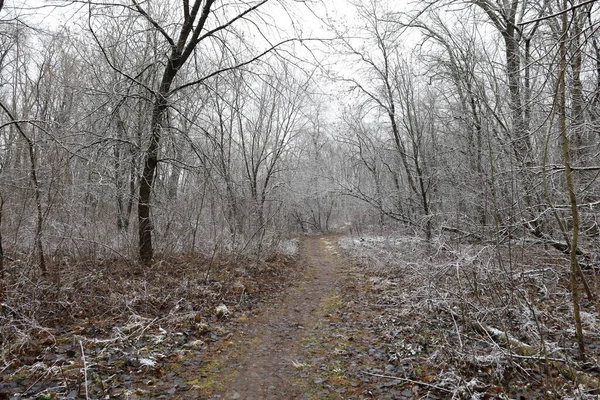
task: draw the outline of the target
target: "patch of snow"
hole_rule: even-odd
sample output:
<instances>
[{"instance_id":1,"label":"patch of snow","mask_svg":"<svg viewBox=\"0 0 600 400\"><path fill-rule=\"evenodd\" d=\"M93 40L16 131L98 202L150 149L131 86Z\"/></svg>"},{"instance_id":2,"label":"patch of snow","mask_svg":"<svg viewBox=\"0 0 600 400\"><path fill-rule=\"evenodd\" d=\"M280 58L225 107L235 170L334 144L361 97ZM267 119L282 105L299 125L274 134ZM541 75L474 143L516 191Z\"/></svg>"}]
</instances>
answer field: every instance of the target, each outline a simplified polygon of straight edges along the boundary
<instances>
[{"instance_id":1,"label":"patch of snow","mask_svg":"<svg viewBox=\"0 0 600 400\"><path fill-rule=\"evenodd\" d=\"M598 323L597 318L595 314L584 311L580 311L580 312L582 323L586 328L593 330L593 329L599 327Z\"/></svg>"},{"instance_id":2,"label":"patch of snow","mask_svg":"<svg viewBox=\"0 0 600 400\"><path fill-rule=\"evenodd\" d=\"M220 304L216 309L216 315L220 317L225 317L229 315L230 315L231 312L230 311L225 304Z\"/></svg>"},{"instance_id":3,"label":"patch of snow","mask_svg":"<svg viewBox=\"0 0 600 400\"><path fill-rule=\"evenodd\" d=\"M293 256L297 255L298 251L298 239L293 239L282 240L278 246L278 250L281 254L289 256Z\"/></svg>"},{"instance_id":4,"label":"patch of snow","mask_svg":"<svg viewBox=\"0 0 600 400\"><path fill-rule=\"evenodd\" d=\"M152 368L156 366L157 364L158 363L154 360L147 358L140 358L139 361L141 367L150 367Z\"/></svg>"},{"instance_id":5,"label":"patch of snow","mask_svg":"<svg viewBox=\"0 0 600 400\"><path fill-rule=\"evenodd\" d=\"M187 343L183 346L186 348L194 350L200 350L205 344L206 343L202 340L198 339Z\"/></svg>"},{"instance_id":6,"label":"patch of snow","mask_svg":"<svg viewBox=\"0 0 600 400\"><path fill-rule=\"evenodd\" d=\"M165 338L165 335L159 334L161 335L148 335L149 339L155 344L159 344L163 342Z\"/></svg>"}]
</instances>

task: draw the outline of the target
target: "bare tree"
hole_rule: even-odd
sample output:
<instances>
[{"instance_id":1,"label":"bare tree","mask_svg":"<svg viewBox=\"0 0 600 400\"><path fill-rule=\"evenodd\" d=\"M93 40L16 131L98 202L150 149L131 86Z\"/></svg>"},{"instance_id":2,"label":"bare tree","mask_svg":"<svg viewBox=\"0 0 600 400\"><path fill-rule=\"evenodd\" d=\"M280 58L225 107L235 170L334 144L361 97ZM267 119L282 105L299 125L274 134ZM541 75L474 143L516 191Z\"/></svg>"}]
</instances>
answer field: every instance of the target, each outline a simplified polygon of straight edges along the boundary
<instances>
[{"instance_id":1,"label":"bare tree","mask_svg":"<svg viewBox=\"0 0 600 400\"><path fill-rule=\"evenodd\" d=\"M273 62L264 76L254 85L250 84L248 96L253 100L251 105L239 115L238 124L240 131L241 154L243 161L243 167L257 215L257 225L264 233L266 204L268 193L278 186L274 181L281 172L282 165L281 160L290 148L290 144L296 137L307 121L303 114L308 85L311 83L311 77L305 78L298 75L298 71L284 64L278 65Z\"/></svg>"},{"instance_id":2,"label":"bare tree","mask_svg":"<svg viewBox=\"0 0 600 400\"><path fill-rule=\"evenodd\" d=\"M528 4L524 1L514 1L508 2L496 0L473 0L473 4L481 8L488 16L493 25L500 34L504 42L506 65L507 82L510 95L510 105L512 116L511 138L516 159L524 166L530 167L532 163L532 148L530 132L527 131L527 125L525 108L527 104L523 99L523 87L521 75L522 71L522 54L520 43L524 40L530 40L531 34L527 34L519 24L525 16L536 12L533 4ZM530 28L533 34L538 27L534 23ZM544 11L542 6L538 13Z\"/></svg>"},{"instance_id":3,"label":"bare tree","mask_svg":"<svg viewBox=\"0 0 600 400\"><path fill-rule=\"evenodd\" d=\"M198 0L191 3L185 0L175 10L157 8L136 1L130 6L126 5L122 6L131 16L145 21L153 31L158 32L160 40L159 46L168 52L163 60L161 55L154 61L163 63L159 81L154 86L146 87L153 100L151 115L149 140L145 152L138 194L139 254L141 261L146 264L151 262L154 250L152 239L153 224L151 220L151 196L159 160L159 153L170 97L186 89L199 85L218 74L249 64L288 40L284 40L274 44L268 42L264 49L246 57L230 53L222 54L230 60L214 67L200 61L203 52L215 43L226 43L234 37L235 26L243 24L265 6L267 0L242 2L218 7L214 0ZM105 50L106 46L95 33L96 29L94 23L96 13L100 8L115 7L107 2L106 6L89 6L89 27L110 64L111 59ZM194 63L196 69L187 79L180 73L191 59ZM133 82L141 84L136 77L144 71L131 74L112 66ZM177 77L183 79L178 82Z\"/></svg>"},{"instance_id":4,"label":"bare tree","mask_svg":"<svg viewBox=\"0 0 600 400\"><path fill-rule=\"evenodd\" d=\"M369 47L349 39L342 39L342 50L351 61L360 67L355 74L343 78L374 110L369 118L377 120L388 129L393 148L409 190L417 199L416 203L420 209L420 224L427 239L431 238L433 226L432 221L431 196L433 191L433 181L428 166L429 161L425 149L426 142L431 143L433 125L425 103L415 95L418 85L415 71L408 66L409 62L401 56L402 36L397 24L394 10L386 8L385 1L372 0L365 4L357 5L357 12L364 24L364 28L358 33Z\"/></svg>"}]
</instances>

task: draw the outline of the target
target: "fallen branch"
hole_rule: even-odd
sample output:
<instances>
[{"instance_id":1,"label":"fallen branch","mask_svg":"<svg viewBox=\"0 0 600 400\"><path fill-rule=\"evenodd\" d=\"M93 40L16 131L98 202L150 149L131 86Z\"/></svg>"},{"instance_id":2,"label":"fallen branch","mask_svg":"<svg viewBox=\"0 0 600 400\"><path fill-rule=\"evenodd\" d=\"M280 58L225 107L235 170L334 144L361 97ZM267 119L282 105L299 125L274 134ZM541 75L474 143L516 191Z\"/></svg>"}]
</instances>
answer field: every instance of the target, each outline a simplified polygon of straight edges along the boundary
<instances>
[{"instance_id":1,"label":"fallen branch","mask_svg":"<svg viewBox=\"0 0 600 400\"><path fill-rule=\"evenodd\" d=\"M545 361L551 361L563 363L567 363L567 360L560 358L555 358L539 356L528 356L516 354L513 354L512 356L519 359L547 362Z\"/></svg>"},{"instance_id":2,"label":"fallen branch","mask_svg":"<svg viewBox=\"0 0 600 400\"><path fill-rule=\"evenodd\" d=\"M576 383L585 385L594 389L600 389L600 377L592 376L583 372L579 371L567 362L567 358L561 355L561 358L546 358L538 348L525 343L515 338L507 332L501 330L481 323L477 321L467 321L473 330L485 336L489 337L492 341L501 346L510 350L522 358L527 358L546 362L566 378ZM453 318L464 319L449 308L442 308L441 310L450 314ZM539 355L539 358L534 356Z\"/></svg>"},{"instance_id":3,"label":"fallen branch","mask_svg":"<svg viewBox=\"0 0 600 400\"><path fill-rule=\"evenodd\" d=\"M431 388L449 393L453 393L454 392L450 390L439 386L433 385L420 381L413 380L406 378L379 374L366 372L367 371L362 371L363 374L378 377L408 382L409 383L413 383L422 386L430 387Z\"/></svg>"},{"instance_id":4,"label":"fallen branch","mask_svg":"<svg viewBox=\"0 0 600 400\"><path fill-rule=\"evenodd\" d=\"M482 237L473 232L470 232L464 231L454 227L443 225L442 224L441 229L445 231L462 235L461 239L472 238L473 240L480 241L484 241Z\"/></svg>"},{"instance_id":5,"label":"fallen branch","mask_svg":"<svg viewBox=\"0 0 600 400\"><path fill-rule=\"evenodd\" d=\"M87 365L85 357L84 347L83 346L82 341L79 341L80 348L81 352L81 357L83 365L84 380L85 390L85 396L86 400L90 399L89 398L88 388L87 369Z\"/></svg>"},{"instance_id":6,"label":"fallen branch","mask_svg":"<svg viewBox=\"0 0 600 400\"><path fill-rule=\"evenodd\" d=\"M513 337L509 334L496 328L490 326L484 325L477 321L475 321L470 323L472 328L478 333L488 337L494 342L501 346L517 353L522 356L533 356L540 353L536 348L521 341Z\"/></svg>"},{"instance_id":7,"label":"fallen branch","mask_svg":"<svg viewBox=\"0 0 600 400\"><path fill-rule=\"evenodd\" d=\"M8 260L15 263L16 259L12 258L7 255L3 253L1 253L0 256L1 257Z\"/></svg>"}]
</instances>

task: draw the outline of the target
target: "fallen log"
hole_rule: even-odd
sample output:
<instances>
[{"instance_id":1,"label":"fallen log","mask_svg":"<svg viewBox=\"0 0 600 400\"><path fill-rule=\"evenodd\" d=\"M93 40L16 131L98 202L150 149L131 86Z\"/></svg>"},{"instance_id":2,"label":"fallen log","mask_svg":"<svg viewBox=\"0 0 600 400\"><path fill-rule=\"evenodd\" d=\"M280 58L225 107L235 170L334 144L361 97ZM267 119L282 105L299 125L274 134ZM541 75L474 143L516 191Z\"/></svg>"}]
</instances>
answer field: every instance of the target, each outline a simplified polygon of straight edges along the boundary
<instances>
[{"instance_id":1,"label":"fallen log","mask_svg":"<svg viewBox=\"0 0 600 400\"><path fill-rule=\"evenodd\" d=\"M576 369L569 363L568 358L563 355L557 358L547 358L539 348L523 342L506 332L491 326L483 324L478 321L467 321L471 328L478 333L489 338L500 346L509 350L520 356L526 357L530 359L537 359L548 363L548 365L555 369L564 377L569 380L578 384L582 384L592 389L596 390L600 390L600 377L591 375ZM451 315L458 320L464 320L465 318L448 308L442 308L441 310Z\"/></svg>"}]
</instances>

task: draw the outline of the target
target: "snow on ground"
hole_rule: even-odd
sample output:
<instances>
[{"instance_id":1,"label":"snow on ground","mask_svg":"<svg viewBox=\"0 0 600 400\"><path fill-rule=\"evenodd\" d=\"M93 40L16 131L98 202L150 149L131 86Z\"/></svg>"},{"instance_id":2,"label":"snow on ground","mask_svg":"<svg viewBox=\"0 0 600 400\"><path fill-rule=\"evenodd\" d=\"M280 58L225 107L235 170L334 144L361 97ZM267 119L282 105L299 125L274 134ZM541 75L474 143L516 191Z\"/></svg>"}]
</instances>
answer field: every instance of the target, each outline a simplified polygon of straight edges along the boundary
<instances>
[{"instance_id":1,"label":"snow on ground","mask_svg":"<svg viewBox=\"0 0 600 400\"><path fill-rule=\"evenodd\" d=\"M438 369L430 384L446 387L441 378L445 376L456 377L455 388L462 387L464 393L454 390L458 398L565 398L578 389L577 399L595 399L598 391L593 375L581 368L577 360L577 347L574 338L567 260L564 255L552 249L521 243L510 243L498 247L488 244L460 243L435 238L428 242L414 236L394 234L339 238L339 245L345 256L351 258L361 270L361 287L368 288L362 302L372 309L378 309L380 315L371 327L378 337L385 339L392 354L390 370L405 373L407 364L412 372ZM595 360L593 369L600 370L600 331L592 301L582 301L582 320L589 359ZM561 373L564 364L576 370L581 382ZM423 349L421 354L412 354L414 349ZM588 273L590 282L599 279ZM424 374L421 379L430 379L430 375ZM548 361L547 356L561 362ZM538 352L532 356L530 348Z\"/></svg>"},{"instance_id":2,"label":"snow on ground","mask_svg":"<svg viewBox=\"0 0 600 400\"><path fill-rule=\"evenodd\" d=\"M298 241L297 237L292 239L285 239L280 242L278 248L278 252L286 256L294 256L298 254Z\"/></svg>"}]
</instances>

